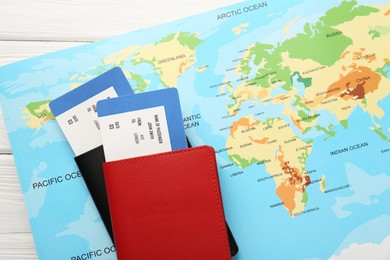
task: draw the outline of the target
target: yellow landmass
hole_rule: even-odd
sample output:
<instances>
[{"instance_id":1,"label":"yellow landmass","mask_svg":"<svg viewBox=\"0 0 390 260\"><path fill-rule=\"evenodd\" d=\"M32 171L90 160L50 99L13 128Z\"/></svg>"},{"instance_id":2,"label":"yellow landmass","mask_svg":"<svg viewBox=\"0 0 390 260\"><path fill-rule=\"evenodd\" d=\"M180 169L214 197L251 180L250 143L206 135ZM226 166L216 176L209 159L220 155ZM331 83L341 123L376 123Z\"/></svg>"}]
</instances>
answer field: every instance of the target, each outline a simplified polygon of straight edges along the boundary
<instances>
[{"instance_id":1,"label":"yellow landmass","mask_svg":"<svg viewBox=\"0 0 390 260\"><path fill-rule=\"evenodd\" d=\"M72 90L80 86L81 85L83 84L80 82L75 82L70 84L70 89Z\"/></svg>"},{"instance_id":2,"label":"yellow landmass","mask_svg":"<svg viewBox=\"0 0 390 260\"><path fill-rule=\"evenodd\" d=\"M241 25L232 28L232 31L237 35L239 35L243 33L243 32L247 32L247 30L245 28L249 26L249 23L245 23L243 24L239 24Z\"/></svg>"},{"instance_id":3,"label":"yellow landmass","mask_svg":"<svg viewBox=\"0 0 390 260\"><path fill-rule=\"evenodd\" d=\"M117 52L113 53L107 57L103 59L103 63L106 65L120 66L124 62L129 59L129 56L137 51L140 47L141 46L130 46L130 47L123 49Z\"/></svg>"},{"instance_id":4,"label":"yellow landmass","mask_svg":"<svg viewBox=\"0 0 390 260\"><path fill-rule=\"evenodd\" d=\"M39 131L43 124L44 124L50 120L54 119L54 117L52 116L43 116L39 117L35 115L34 115L26 108L25 107L22 111L23 115L22 118L26 120L27 120L26 125L28 127L36 130L35 135ZM42 113L45 111L50 111L49 103L45 103L47 104L43 104L34 111L37 113Z\"/></svg>"},{"instance_id":5,"label":"yellow landmass","mask_svg":"<svg viewBox=\"0 0 390 260\"><path fill-rule=\"evenodd\" d=\"M291 59L287 52L282 54L282 66L287 66L293 71L299 72L303 78L312 77L312 86L305 89L302 101L308 108L316 110L326 110L336 115L339 121L347 119L352 112L355 106L360 106L374 117L381 118L384 114L383 110L378 107L377 103L390 94L390 80L384 77L380 77L374 70L383 67L384 61L389 59L388 45L390 41L390 34L373 39L368 33L370 27L374 24L377 26L390 26L390 16L384 16L384 12L389 8L389 4L381 12L367 16L357 17L353 20L342 24L337 27L344 34L352 39L353 45L349 46L341 56L339 61L332 66L307 73L308 70L322 67L322 65L314 61L307 59ZM358 93L358 84L364 84L366 105L362 101L357 94L352 95L353 92ZM350 84L354 88L345 88L347 78L350 78ZM370 79L366 80L361 79L370 75ZM359 30L355 29L359 26ZM340 86L339 90L335 90Z\"/></svg>"},{"instance_id":6,"label":"yellow landmass","mask_svg":"<svg viewBox=\"0 0 390 260\"><path fill-rule=\"evenodd\" d=\"M208 69L209 66L207 65L203 65L205 66L201 66L197 68L196 69L197 72L203 72Z\"/></svg>"},{"instance_id":7,"label":"yellow landmass","mask_svg":"<svg viewBox=\"0 0 390 260\"><path fill-rule=\"evenodd\" d=\"M75 74L68 79L71 81L75 80L78 76L78 74Z\"/></svg>"},{"instance_id":8,"label":"yellow landmass","mask_svg":"<svg viewBox=\"0 0 390 260\"><path fill-rule=\"evenodd\" d=\"M240 167L243 167L244 162L253 162L253 160L260 162L265 162L266 171L271 175L282 173L280 177L273 178L276 184L276 192L282 201L292 217L296 214L303 211L306 203L302 202L306 187L310 184L310 179L305 170L305 163L306 159L311 153L311 146L296 136L292 130L290 125L281 119L270 119L266 122L256 121L252 115L240 119L234 123L231 128L231 132L227 140L226 147L233 147L228 153L233 162ZM234 158L238 155L240 159Z\"/></svg>"},{"instance_id":9,"label":"yellow landmass","mask_svg":"<svg viewBox=\"0 0 390 260\"><path fill-rule=\"evenodd\" d=\"M319 183L321 192L325 192L326 188L326 177L323 175Z\"/></svg>"},{"instance_id":10,"label":"yellow landmass","mask_svg":"<svg viewBox=\"0 0 390 260\"><path fill-rule=\"evenodd\" d=\"M225 86L221 86L219 89L219 94L222 94L226 92Z\"/></svg>"},{"instance_id":11,"label":"yellow landmass","mask_svg":"<svg viewBox=\"0 0 390 260\"><path fill-rule=\"evenodd\" d=\"M289 30L290 26L295 22L301 18L301 16L299 16L295 18L290 21L285 25L284 30L285 34L291 34L291 32Z\"/></svg>"},{"instance_id":12,"label":"yellow landmass","mask_svg":"<svg viewBox=\"0 0 390 260\"><path fill-rule=\"evenodd\" d=\"M342 31L347 36L353 39L353 46L348 49L351 53L347 55L342 61L346 63L353 63L357 66L366 66L370 68L374 71L378 68L382 68L384 64L383 61L390 59L390 54L388 51L390 39L390 34L382 35L381 37L373 39L368 33L360 33L363 32L368 32L373 24L376 26L390 27L390 16L386 15L387 9L388 11L390 7L389 3L382 8L380 12L368 16L358 17L352 21L339 25L338 29ZM390 94L390 80L382 76L376 90L367 94L366 97L367 106L360 106L373 117L382 118L384 115L384 111L377 105L379 101L386 97ZM359 46L360 48L361 55L357 57L357 55L353 55L353 53L359 52ZM359 30L355 30L356 26L360 28Z\"/></svg>"},{"instance_id":13,"label":"yellow landmass","mask_svg":"<svg viewBox=\"0 0 390 260\"><path fill-rule=\"evenodd\" d=\"M83 72L80 74L76 74L72 76L69 80L75 82L71 82L70 84L70 88L71 90L76 88L80 86L86 82L92 79L93 77L94 76L86 73L87 72ZM90 69L94 69L96 68L92 68Z\"/></svg>"},{"instance_id":14,"label":"yellow landmass","mask_svg":"<svg viewBox=\"0 0 390 260\"><path fill-rule=\"evenodd\" d=\"M255 100L255 98L261 99L265 99L271 95L272 88L265 89L267 88L260 88L256 86L252 85L250 86L246 84L248 83L243 82L234 92L233 97L235 100L235 104L232 105L226 108L229 115L233 115L237 114L238 110L237 110L241 105L241 103L248 100L254 103L254 104L258 104L258 101Z\"/></svg>"},{"instance_id":15,"label":"yellow landmass","mask_svg":"<svg viewBox=\"0 0 390 260\"><path fill-rule=\"evenodd\" d=\"M138 63L146 62L154 65L155 72L160 75L160 81L167 87L176 87L178 79L184 71L191 67L196 62L195 51L191 49L187 46L182 45L177 38L180 33L176 33L172 40L166 42L162 42L157 44L148 45L139 50L139 51L132 59L133 62Z\"/></svg>"}]
</instances>

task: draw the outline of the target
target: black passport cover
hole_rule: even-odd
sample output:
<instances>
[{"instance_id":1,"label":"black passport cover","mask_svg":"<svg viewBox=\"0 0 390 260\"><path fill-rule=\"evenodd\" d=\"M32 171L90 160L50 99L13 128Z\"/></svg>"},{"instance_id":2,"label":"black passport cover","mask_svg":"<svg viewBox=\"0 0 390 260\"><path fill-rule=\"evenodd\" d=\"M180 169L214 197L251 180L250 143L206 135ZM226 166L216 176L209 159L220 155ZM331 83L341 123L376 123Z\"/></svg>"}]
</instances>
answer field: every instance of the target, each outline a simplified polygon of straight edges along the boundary
<instances>
[{"instance_id":1,"label":"black passport cover","mask_svg":"<svg viewBox=\"0 0 390 260\"><path fill-rule=\"evenodd\" d=\"M231 254L231 256L235 256L238 253L239 249L235 239L231 231L229 226L226 221L226 225L228 234L229 245ZM187 136L187 144L190 149L192 146Z\"/></svg>"},{"instance_id":2,"label":"black passport cover","mask_svg":"<svg viewBox=\"0 0 390 260\"><path fill-rule=\"evenodd\" d=\"M85 182L92 197L105 226L113 242L114 241L109 208L107 195L102 164L105 160L103 146L100 146L94 149L76 157L75 158L76 163L78 166Z\"/></svg>"},{"instance_id":3,"label":"black passport cover","mask_svg":"<svg viewBox=\"0 0 390 260\"><path fill-rule=\"evenodd\" d=\"M106 228L114 244L114 238L110 214L107 194L102 164L105 160L103 146L100 146L94 149L76 157L75 156L75 160L91 195ZM237 244L231 231L227 224L227 229L228 233L229 243L231 254L233 256L237 254L239 250ZM190 143L188 141L189 147L191 147Z\"/></svg>"}]
</instances>

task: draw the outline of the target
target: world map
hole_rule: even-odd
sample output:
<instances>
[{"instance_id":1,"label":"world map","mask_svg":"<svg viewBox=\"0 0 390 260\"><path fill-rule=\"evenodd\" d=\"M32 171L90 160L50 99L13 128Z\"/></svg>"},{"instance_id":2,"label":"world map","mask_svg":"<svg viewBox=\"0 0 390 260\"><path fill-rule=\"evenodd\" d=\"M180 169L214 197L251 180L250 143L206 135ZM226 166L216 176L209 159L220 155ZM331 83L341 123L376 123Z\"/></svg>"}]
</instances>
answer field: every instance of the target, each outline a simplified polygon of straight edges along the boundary
<instances>
[{"instance_id":1,"label":"world map","mask_svg":"<svg viewBox=\"0 0 390 260\"><path fill-rule=\"evenodd\" d=\"M324 1L295 0L282 4L278 1L249 1L163 25L142 30L24 61L0 68L0 100L8 130L39 256L43 259L68 259L90 252L103 252L97 259L116 259L109 238L73 160L74 155L60 130L48 105L50 101L114 67L121 66L135 93L173 87L179 91L186 134L193 146L208 144L215 148L226 218L241 250L235 259L341 259L361 257L364 251L373 259L388 259L390 255L390 174L388 166L390 154L390 4L385 1Z\"/></svg>"}]
</instances>

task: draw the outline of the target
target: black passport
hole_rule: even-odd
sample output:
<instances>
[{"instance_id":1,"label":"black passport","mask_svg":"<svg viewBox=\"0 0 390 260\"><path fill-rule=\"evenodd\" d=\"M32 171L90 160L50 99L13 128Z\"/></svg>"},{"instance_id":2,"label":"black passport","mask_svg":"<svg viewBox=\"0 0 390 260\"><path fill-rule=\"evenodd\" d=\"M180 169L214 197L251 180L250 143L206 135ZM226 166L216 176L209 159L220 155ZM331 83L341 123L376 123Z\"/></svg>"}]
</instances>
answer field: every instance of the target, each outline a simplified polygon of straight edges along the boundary
<instances>
[{"instance_id":1,"label":"black passport","mask_svg":"<svg viewBox=\"0 0 390 260\"><path fill-rule=\"evenodd\" d=\"M91 195L104 224L113 242L114 242L113 232L111 222L108 200L103 171L102 164L105 160L103 145L96 148L85 153L75 157L75 160Z\"/></svg>"},{"instance_id":2,"label":"black passport","mask_svg":"<svg viewBox=\"0 0 390 260\"><path fill-rule=\"evenodd\" d=\"M75 157L75 161L81 173L90 193L105 226L114 244L115 243L114 238L110 214L107 194L102 164L105 160L103 145L96 148L85 153ZM227 229L228 233L229 243L231 254L233 256L237 254L239 250L237 244L231 231L227 224ZM191 147L190 143L188 141L189 147Z\"/></svg>"}]
</instances>

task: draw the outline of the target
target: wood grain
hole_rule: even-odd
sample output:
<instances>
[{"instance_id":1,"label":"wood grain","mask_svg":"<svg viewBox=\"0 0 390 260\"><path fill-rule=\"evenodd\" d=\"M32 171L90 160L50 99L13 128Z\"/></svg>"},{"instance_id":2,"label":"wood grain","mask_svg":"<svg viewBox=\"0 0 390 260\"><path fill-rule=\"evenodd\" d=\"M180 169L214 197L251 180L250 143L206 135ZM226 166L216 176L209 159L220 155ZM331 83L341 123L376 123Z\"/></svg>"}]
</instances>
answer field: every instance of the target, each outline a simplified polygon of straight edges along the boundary
<instances>
[{"instance_id":1,"label":"wood grain","mask_svg":"<svg viewBox=\"0 0 390 260\"><path fill-rule=\"evenodd\" d=\"M88 42L167 22L198 13L235 3L241 2L241 0L217 0L213 1L199 0L167 0L163 1L153 0L134 0L130 1L118 0L85 0L81 1L75 0L20 0L16 1L2 1L0 9L0 66L19 61L31 57L65 48L73 47ZM36 253L19 183L10 146L6 132L0 107L0 246L0 259L37 259Z\"/></svg>"},{"instance_id":2,"label":"wood grain","mask_svg":"<svg viewBox=\"0 0 390 260\"><path fill-rule=\"evenodd\" d=\"M18 233L4 234L0 233L0 259L9 260L13 260L38 259L35 248L31 233Z\"/></svg>"},{"instance_id":3,"label":"wood grain","mask_svg":"<svg viewBox=\"0 0 390 260\"><path fill-rule=\"evenodd\" d=\"M10 233L14 232L18 233L23 232L29 232L31 231L27 217L27 213L25 208L18 177L15 167L14 160L12 155L0 155L0 188L1 186L0 193L0 233Z\"/></svg>"},{"instance_id":4,"label":"wood grain","mask_svg":"<svg viewBox=\"0 0 390 260\"><path fill-rule=\"evenodd\" d=\"M0 155L0 238L0 259L37 259L36 252L26 211L20 186L18 176L16 172L14 161L12 155Z\"/></svg>"},{"instance_id":5,"label":"wood grain","mask_svg":"<svg viewBox=\"0 0 390 260\"><path fill-rule=\"evenodd\" d=\"M6 1L2 2L0 10L0 40L26 40L87 41L95 40L151 26L185 17L242 1L236 0L216 0L212 1L206 0L167 0L163 1L151 0L134 0L130 1L116 0L107 1L105 0L70 0L66 1L62 0L20 0L16 1Z\"/></svg>"},{"instance_id":6,"label":"wood grain","mask_svg":"<svg viewBox=\"0 0 390 260\"><path fill-rule=\"evenodd\" d=\"M9 142L7 134L6 129L3 118L3 116L1 108L0 109L0 155L6 153L11 153L10 143ZM0 175L1 173L3 171L0 171Z\"/></svg>"}]
</instances>

